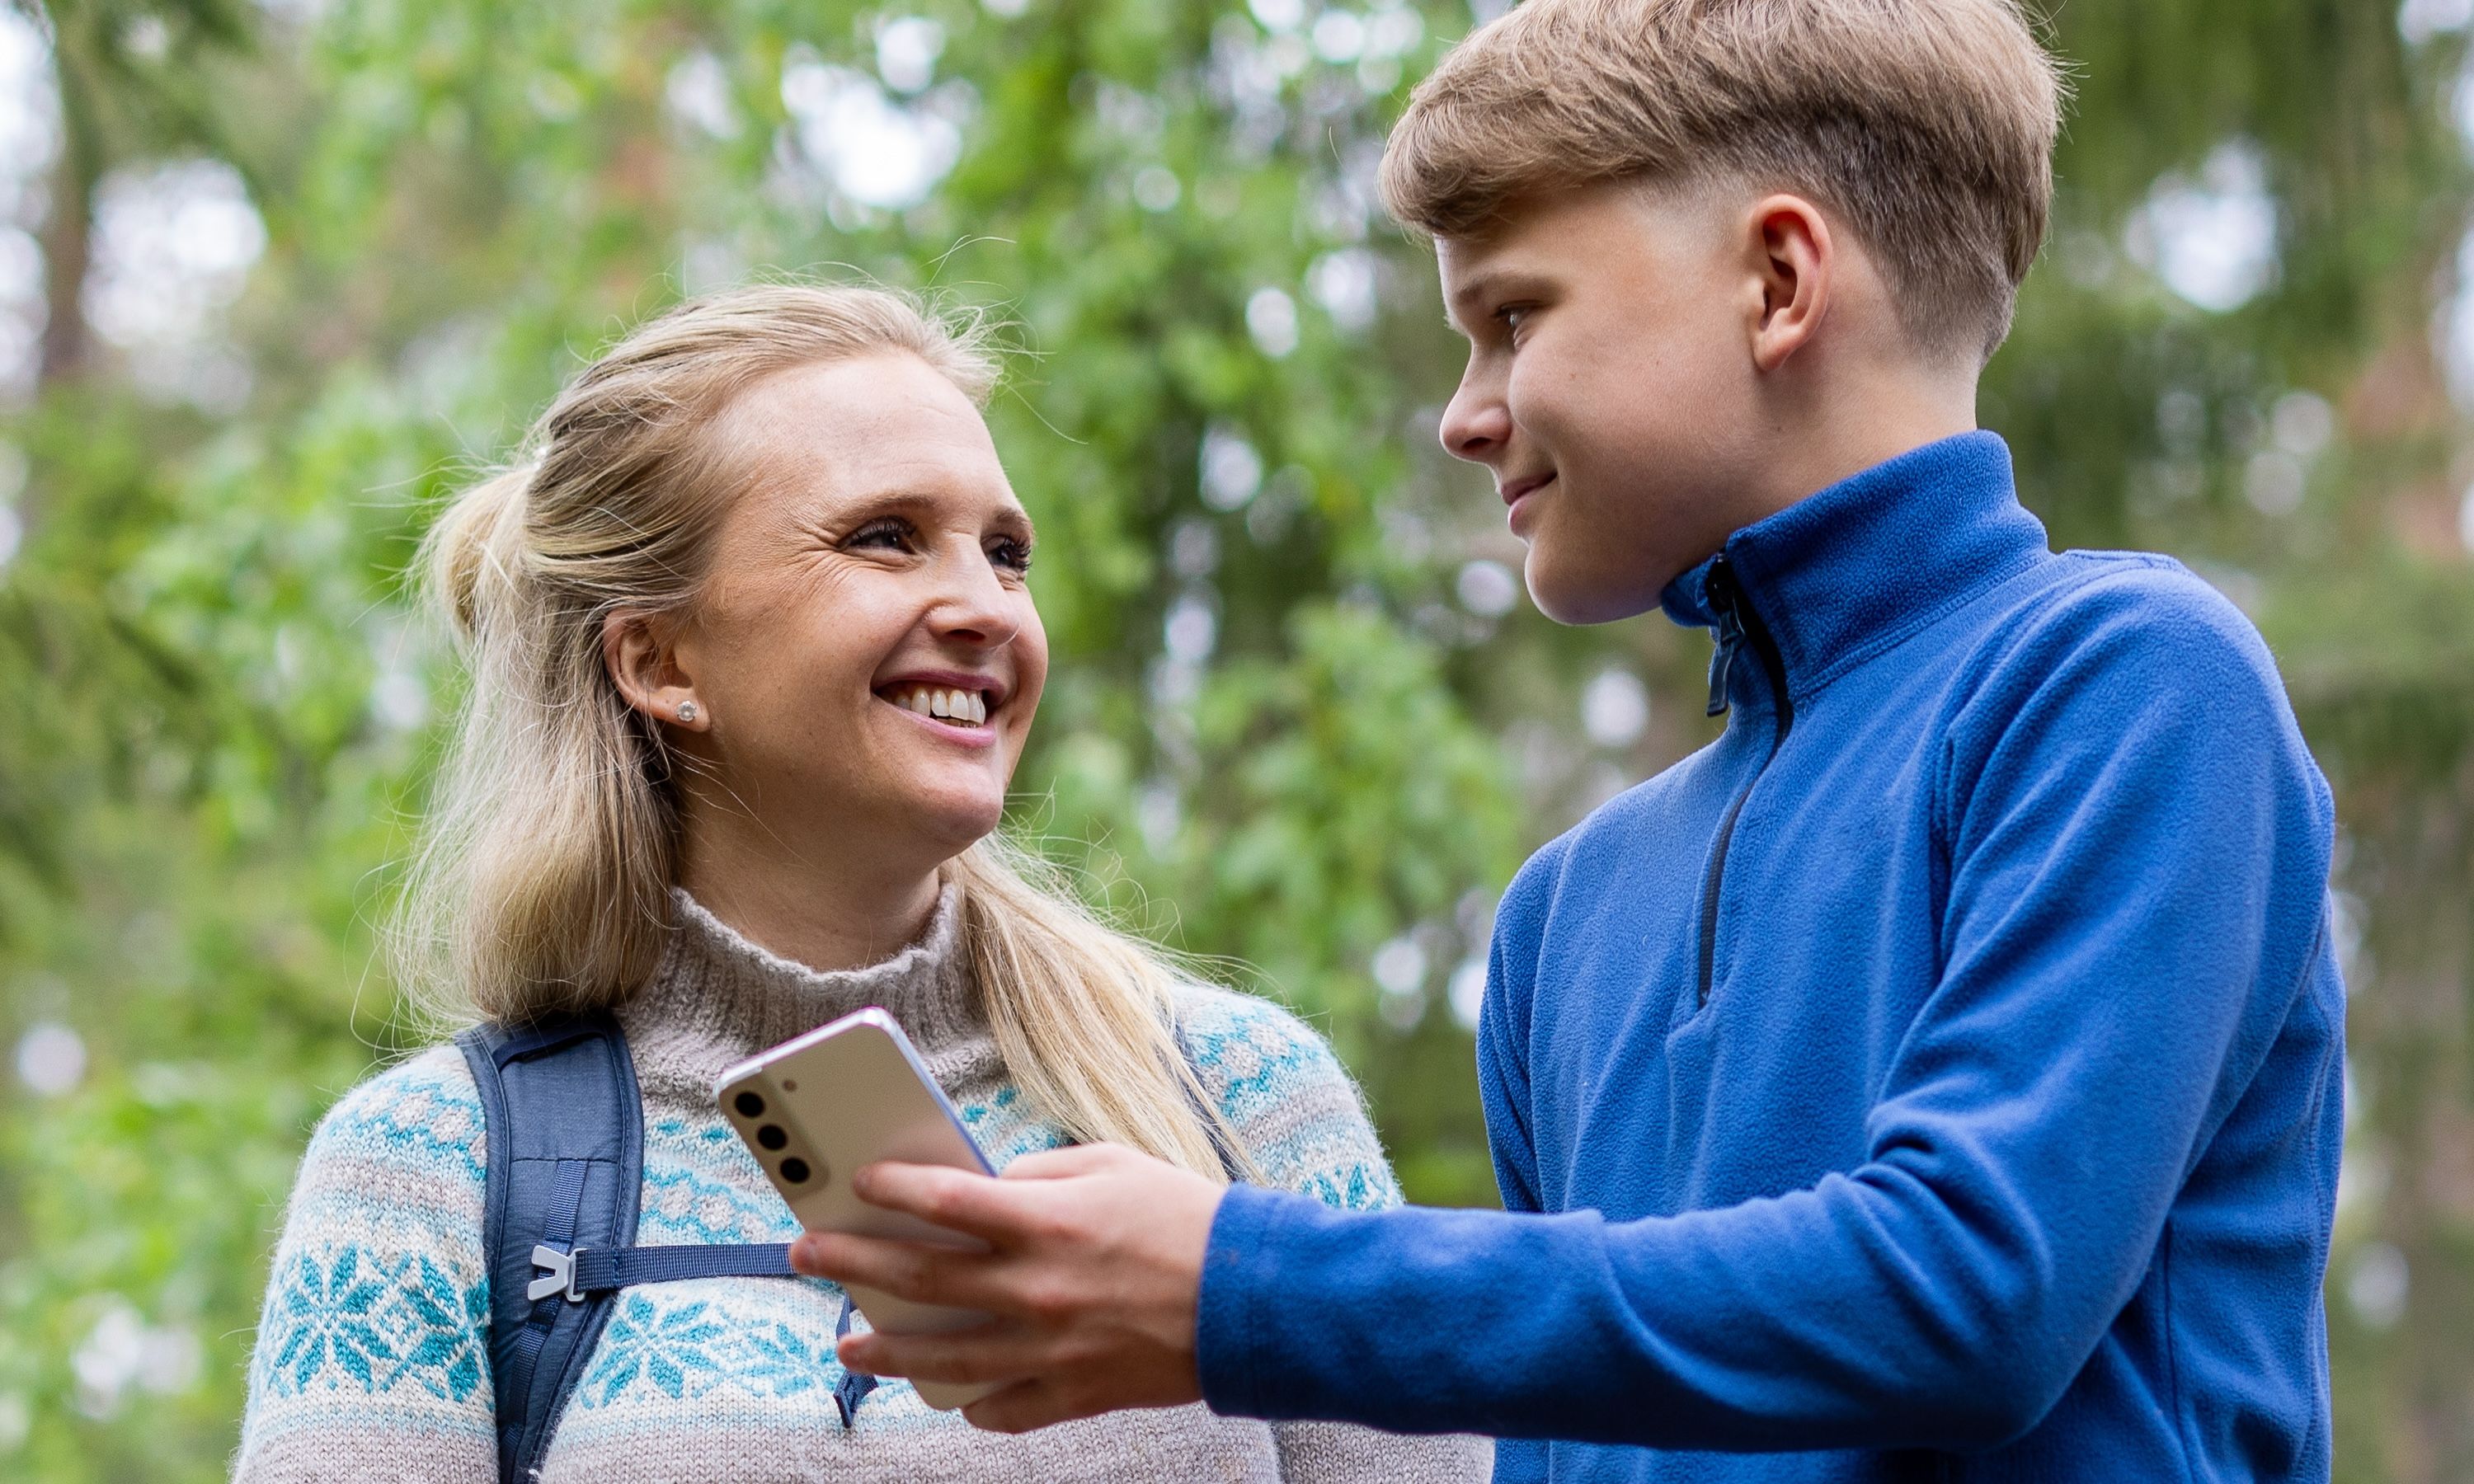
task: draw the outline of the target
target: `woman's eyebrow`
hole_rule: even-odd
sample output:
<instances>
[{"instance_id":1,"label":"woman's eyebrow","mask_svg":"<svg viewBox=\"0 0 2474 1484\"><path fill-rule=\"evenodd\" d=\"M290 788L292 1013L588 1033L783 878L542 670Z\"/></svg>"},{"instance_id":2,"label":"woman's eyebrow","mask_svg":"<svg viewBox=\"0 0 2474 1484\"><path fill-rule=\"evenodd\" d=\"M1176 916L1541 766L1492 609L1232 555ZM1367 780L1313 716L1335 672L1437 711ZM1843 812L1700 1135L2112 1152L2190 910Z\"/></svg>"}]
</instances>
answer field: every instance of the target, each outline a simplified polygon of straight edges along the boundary
<instances>
[{"instance_id":1,"label":"woman's eyebrow","mask_svg":"<svg viewBox=\"0 0 2474 1484\"><path fill-rule=\"evenodd\" d=\"M853 527L886 515L911 515L935 502L934 496L912 487L894 486L853 493L838 492L809 507L806 518L815 523L835 527Z\"/></svg>"}]
</instances>

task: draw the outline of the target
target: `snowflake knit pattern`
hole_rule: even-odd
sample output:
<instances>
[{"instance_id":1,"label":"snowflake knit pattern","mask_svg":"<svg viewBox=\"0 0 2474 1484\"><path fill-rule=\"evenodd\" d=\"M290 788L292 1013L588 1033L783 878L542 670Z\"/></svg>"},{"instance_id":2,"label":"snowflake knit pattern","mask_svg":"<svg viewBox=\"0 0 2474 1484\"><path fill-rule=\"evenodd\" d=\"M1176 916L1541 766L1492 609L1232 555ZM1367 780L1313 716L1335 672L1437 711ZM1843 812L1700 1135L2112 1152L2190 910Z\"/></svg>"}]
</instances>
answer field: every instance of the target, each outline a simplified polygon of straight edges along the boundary
<instances>
[{"instance_id":1,"label":"snowflake knit pattern","mask_svg":"<svg viewBox=\"0 0 2474 1484\"><path fill-rule=\"evenodd\" d=\"M709 1279L622 1291L546 1452L545 1481L983 1481L1006 1480L1456 1481L1487 1477L1491 1448L1473 1437L1403 1438L1341 1424L1221 1419L1199 1406L1116 1414L1013 1437L980 1432L890 1379L866 1396L845 1424L833 1398L843 1374L832 1341L844 1300L837 1285L807 1279ZM254 1351L236 1478L250 1483L316 1479L493 1481L497 1472L482 1225L486 1136L479 1099L459 1052L443 1045L369 1078L335 1104L312 1137L292 1194ZM994 1165L1066 1142L1013 1085L976 1009L956 891L948 888L922 941L871 969L824 974L766 952L676 892L673 935L659 972L619 1013L638 1069L646 1127L639 1244L783 1242L797 1235L796 1222L710 1099L716 1075L743 1057L865 1005L883 1005L900 1019ZM1266 1181L1352 1210L1396 1206L1400 1194L1353 1084L1320 1038L1292 1016L1256 996L1190 986L1179 992L1178 1021L1201 1077Z\"/></svg>"}]
</instances>

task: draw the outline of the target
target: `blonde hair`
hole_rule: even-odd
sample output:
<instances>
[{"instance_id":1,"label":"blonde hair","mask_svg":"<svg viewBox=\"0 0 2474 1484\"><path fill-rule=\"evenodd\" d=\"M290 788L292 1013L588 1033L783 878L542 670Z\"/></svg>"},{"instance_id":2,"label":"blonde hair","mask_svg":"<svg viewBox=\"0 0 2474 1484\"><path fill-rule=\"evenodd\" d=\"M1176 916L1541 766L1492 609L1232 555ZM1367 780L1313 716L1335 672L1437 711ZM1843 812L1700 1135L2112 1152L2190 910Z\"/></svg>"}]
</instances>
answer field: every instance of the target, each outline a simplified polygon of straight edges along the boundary
<instances>
[{"instance_id":1,"label":"blonde hair","mask_svg":"<svg viewBox=\"0 0 2474 1484\"><path fill-rule=\"evenodd\" d=\"M603 624L614 611L676 612L694 603L728 493L727 453L707 431L731 401L764 378L793 367L892 351L917 356L982 406L998 376L982 323L944 321L910 297L876 288L781 284L742 288L679 305L629 333L570 384L537 422L517 464L462 493L426 538L422 568L469 658L472 684L436 782L390 943L398 972L419 1002L449 1017L515 1022L616 1005L655 972L667 936L682 825L680 795L662 730L624 703L605 666ZM1028 852L991 836L947 864L982 1007L1011 1075L1076 1139L1123 1141L1213 1178L1244 1157L1174 1039L1177 970L1160 951L1110 929Z\"/></svg>"},{"instance_id":2,"label":"blonde hair","mask_svg":"<svg viewBox=\"0 0 2474 1484\"><path fill-rule=\"evenodd\" d=\"M2009 0L1528 0L1461 41L1415 90L1381 161L1381 192L1401 222L1443 237L1482 233L1516 197L1609 181L1725 180L1804 193L1839 214L1886 269L1909 337L1925 348L1992 353L2007 334L2016 297L2047 232L2063 78Z\"/></svg>"}]
</instances>

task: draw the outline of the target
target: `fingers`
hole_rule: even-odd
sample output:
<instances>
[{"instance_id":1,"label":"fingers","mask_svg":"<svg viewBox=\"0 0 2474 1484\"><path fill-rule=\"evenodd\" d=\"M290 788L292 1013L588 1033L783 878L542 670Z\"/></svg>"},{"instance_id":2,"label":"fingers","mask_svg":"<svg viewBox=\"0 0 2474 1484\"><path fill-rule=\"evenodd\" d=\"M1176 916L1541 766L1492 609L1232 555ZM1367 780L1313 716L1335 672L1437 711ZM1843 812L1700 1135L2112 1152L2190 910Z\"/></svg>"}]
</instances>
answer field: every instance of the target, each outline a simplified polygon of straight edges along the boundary
<instances>
[{"instance_id":1,"label":"fingers","mask_svg":"<svg viewBox=\"0 0 2474 1484\"><path fill-rule=\"evenodd\" d=\"M1007 1189L996 1179L939 1166L919 1165L886 1161L864 1166L853 1177L853 1189L869 1204L916 1216L938 1226L982 1238L993 1245L1006 1245L1020 1238L1029 1213L1025 1195L1019 1189Z\"/></svg>"},{"instance_id":2,"label":"fingers","mask_svg":"<svg viewBox=\"0 0 2474 1484\"><path fill-rule=\"evenodd\" d=\"M805 1235L791 1249L797 1270L908 1301L977 1311L988 1318L968 1329L934 1334L870 1333L844 1337L838 1352L853 1371L998 1389L964 1412L975 1425L1015 1432L1120 1407L1172 1406L1200 1399L1200 1382L1193 1352L1197 1296L1208 1233L1225 1187L1130 1150L1096 1144L1015 1161L1004 1181L941 1168L881 1162L857 1172L858 1194L873 1204L987 1242L986 1252L826 1233Z\"/></svg>"},{"instance_id":3,"label":"fingers","mask_svg":"<svg viewBox=\"0 0 2474 1484\"><path fill-rule=\"evenodd\" d=\"M893 1334L876 1330L849 1334L837 1342L837 1351L846 1369L868 1375L960 1384L1015 1383L1038 1370L1031 1339L1001 1324L986 1324L963 1330L941 1333Z\"/></svg>"},{"instance_id":4,"label":"fingers","mask_svg":"<svg viewBox=\"0 0 2474 1484\"><path fill-rule=\"evenodd\" d=\"M1072 1146L1023 1156L1007 1164L1000 1177L1005 1180L1059 1179L1096 1174L1122 1167L1128 1159L1139 1160L1145 1157L1116 1145L1103 1143Z\"/></svg>"},{"instance_id":5,"label":"fingers","mask_svg":"<svg viewBox=\"0 0 2474 1484\"><path fill-rule=\"evenodd\" d=\"M1036 1380L1009 1385L961 1408L963 1417L977 1428L1003 1433L1019 1433L1094 1414L1070 1407L1053 1387Z\"/></svg>"},{"instance_id":6,"label":"fingers","mask_svg":"<svg viewBox=\"0 0 2474 1484\"><path fill-rule=\"evenodd\" d=\"M791 1245L790 1264L801 1273L914 1302L954 1307L985 1309L996 1296L983 1255L926 1244L829 1233L806 1234Z\"/></svg>"}]
</instances>

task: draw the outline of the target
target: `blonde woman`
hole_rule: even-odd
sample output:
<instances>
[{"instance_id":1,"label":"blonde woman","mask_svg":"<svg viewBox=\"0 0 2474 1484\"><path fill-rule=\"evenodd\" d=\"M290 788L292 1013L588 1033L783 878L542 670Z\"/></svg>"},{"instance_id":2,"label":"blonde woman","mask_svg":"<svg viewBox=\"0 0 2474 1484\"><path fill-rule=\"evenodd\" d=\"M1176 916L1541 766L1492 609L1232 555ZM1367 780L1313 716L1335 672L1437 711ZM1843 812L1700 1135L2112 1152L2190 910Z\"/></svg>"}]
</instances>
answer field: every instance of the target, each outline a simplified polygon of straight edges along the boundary
<instances>
[{"instance_id":1,"label":"blonde woman","mask_svg":"<svg viewBox=\"0 0 2474 1484\"><path fill-rule=\"evenodd\" d=\"M1266 1001L1193 983L1036 875L994 832L1047 673L1047 648L1026 578L1034 540L979 412L996 371L979 339L882 290L780 285L684 304L636 330L578 378L545 415L518 467L464 494L430 539L428 572L469 655L473 685L433 800L400 937L401 973L468 1017L514 1025L574 1011L612 1010L634 1060L644 1125L638 1244L782 1243L797 1233L787 1209L710 1104L715 1073L741 1057L870 1003L898 1016L995 1163L1070 1142L1116 1141L1220 1180L1230 1161L1253 1178L1357 1208L1396 1203L1396 1187L1351 1083L1315 1034ZM864 1393L847 1384L834 1348L843 1296L816 1280L746 1276L647 1284L621 1292L548 1438L546 1480L1455 1479L1484 1476L1483 1443L1217 1418L1198 1407L1129 1413L1014 1438L979 1432L893 1380ZM374 1076L340 1100L309 1143L275 1259L253 1365L238 1477L486 1479L497 1476L483 1222L486 1119L464 1058L443 1046Z\"/></svg>"}]
</instances>

